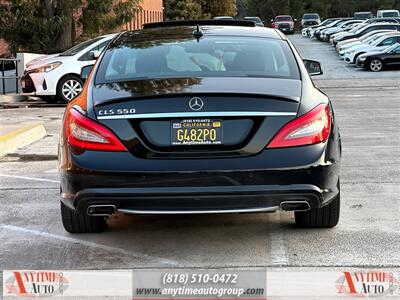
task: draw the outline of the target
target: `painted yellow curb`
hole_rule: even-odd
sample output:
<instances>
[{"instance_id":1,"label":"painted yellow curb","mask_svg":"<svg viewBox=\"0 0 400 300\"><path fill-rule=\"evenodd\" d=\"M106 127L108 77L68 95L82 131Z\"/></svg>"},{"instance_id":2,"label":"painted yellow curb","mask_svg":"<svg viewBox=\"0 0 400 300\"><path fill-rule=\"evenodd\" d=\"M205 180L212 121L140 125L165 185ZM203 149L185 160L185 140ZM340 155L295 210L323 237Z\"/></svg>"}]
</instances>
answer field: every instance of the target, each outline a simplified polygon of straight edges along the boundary
<instances>
[{"instance_id":1,"label":"painted yellow curb","mask_svg":"<svg viewBox=\"0 0 400 300\"><path fill-rule=\"evenodd\" d=\"M46 135L46 130L42 123L34 123L27 125L15 130L1 136L0 137L0 156L13 152L19 148L25 146L38 140L42 138Z\"/></svg>"}]
</instances>

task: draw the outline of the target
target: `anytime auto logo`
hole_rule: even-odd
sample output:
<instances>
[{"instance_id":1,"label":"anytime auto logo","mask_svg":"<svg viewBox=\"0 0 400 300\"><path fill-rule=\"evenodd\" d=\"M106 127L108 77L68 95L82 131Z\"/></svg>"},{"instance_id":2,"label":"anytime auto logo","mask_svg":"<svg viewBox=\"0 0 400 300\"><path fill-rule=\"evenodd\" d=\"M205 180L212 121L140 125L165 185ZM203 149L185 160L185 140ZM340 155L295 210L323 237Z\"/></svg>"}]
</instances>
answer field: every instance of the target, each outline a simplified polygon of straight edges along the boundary
<instances>
[{"instance_id":1,"label":"anytime auto logo","mask_svg":"<svg viewBox=\"0 0 400 300\"><path fill-rule=\"evenodd\" d=\"M5 289L6 295L24 296L37 297L49 296L62 295L67 288L68 288L69 282L62 272L46 271L16 271L11 273L9 277L5 279Z\"/></svg>"},{"instance_id":2,"label":"anytime auto logo","mask_svg":"<svg viewBox=\"0 0 400 300\"><path fill-rule=\"evenodd\" d=\"M369 297L375 297L388 295L392 295L397 290L399 286L399 282L395 277L393 273L382 271L362 271L358 272L357 271L353 272L343 272L343 275L338 278L336 282L337 291L338 293L346 296Z\"/></svg>"}]
</instances>

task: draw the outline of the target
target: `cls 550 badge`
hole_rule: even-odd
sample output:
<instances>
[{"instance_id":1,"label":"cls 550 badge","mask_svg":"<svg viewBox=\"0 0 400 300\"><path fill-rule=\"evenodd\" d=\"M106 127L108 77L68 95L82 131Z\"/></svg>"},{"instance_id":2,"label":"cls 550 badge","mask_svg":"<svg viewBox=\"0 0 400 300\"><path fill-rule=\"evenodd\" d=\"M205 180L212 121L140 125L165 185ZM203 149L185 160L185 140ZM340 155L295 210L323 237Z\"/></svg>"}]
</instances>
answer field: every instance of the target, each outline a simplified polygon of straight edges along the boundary
<instances>
[{"instance_id":1,"label":"cls 550 badge","mask_svg":"<svg viewBox=\"0 0 400 300\"><path fill-rule=\"evenodd\" d=\"M98 115L100 116L113 115L122 115L135 114L136 112L135 108L125 108L121 109L103 109L98 111Z\"/></svg>"}]
</instances>

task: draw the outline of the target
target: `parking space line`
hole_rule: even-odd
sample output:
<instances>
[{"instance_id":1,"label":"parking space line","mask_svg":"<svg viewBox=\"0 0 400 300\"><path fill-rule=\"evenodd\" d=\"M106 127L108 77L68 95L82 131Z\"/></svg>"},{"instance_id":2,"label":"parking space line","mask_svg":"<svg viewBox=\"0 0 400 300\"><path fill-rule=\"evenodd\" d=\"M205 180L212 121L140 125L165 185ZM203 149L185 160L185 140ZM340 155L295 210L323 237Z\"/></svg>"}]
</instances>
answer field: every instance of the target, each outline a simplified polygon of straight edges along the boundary
<instances>
[{"instance_id":1,"label":"parking space line","mask_svg":"<svg viewBox=\"0 0 400 300\"><path fill-rule=\"evenodd\" d=\"M156 257L146 254L141 253L137 253L123 249L119 248L88 241L59 235L37 230L29 229L17 226L4 224L0 224L0 229L10 230L25 233L42 237L76 244L76 243L80 244L84 246L95 248L107 251L114 253L118 253L125 256L138 258L145 259L162 264L174 266L181 266L181 264L176 261L158 257Z\"/></svg>"},{"instance_id":2,"label":"parking space line","mask_svg":"<svg viewBox=\"0 0 400 300\"><path fill-rule=\"evenodd\" d=\"M3 177L12 178L25 180L38 181L45 182L60 183L60 181L59 180L55 180L42 178L29 177L23 176L14 175L0 174L0 177Z\"/></svg>"},{"instance_id":3,"label":"parking space line","mask_svg":"<svg viewBox=\"0 0 400 300\"><path fill-rule=\"evenodd\" d=\"M343 65L343 67L347 72L351 72L351 70L349 69L347 65Z\"/></svg>"},{"instance_id":4,"label":"parking space line","mask_svg":"<svg viewBox=\"0 0 400 300\"><path fill-rule=\"evenodd\" d=\"M286 266L290 263L289 262L287 251L287 246L285 238L282 232L281 228L277 228L277 229L270 233L270 237L269 241L271 246L270 247L270 252L272 265L279 266ZM281 222L281 213L276 213L279 219L279 222Z\"/></svg>"}]
</instances>

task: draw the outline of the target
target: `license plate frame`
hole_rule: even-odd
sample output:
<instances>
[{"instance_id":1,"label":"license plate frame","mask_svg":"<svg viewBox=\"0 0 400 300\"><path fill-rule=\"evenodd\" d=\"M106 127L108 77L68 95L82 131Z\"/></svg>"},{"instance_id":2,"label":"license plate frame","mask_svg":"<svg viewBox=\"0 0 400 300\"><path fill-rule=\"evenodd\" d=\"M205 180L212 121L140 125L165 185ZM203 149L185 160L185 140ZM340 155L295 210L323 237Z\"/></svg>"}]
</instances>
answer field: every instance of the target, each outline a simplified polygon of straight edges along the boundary
<instances>
[{"instance_id":1,"label":"license plate frame","mask_svg":"<svg viewBox=\"0 0 400 300\"><path fill-rule=\"evenodd\" d=\"M189 119L173 120L170 123L170 127L171 137L170 142L171 146L204 146L223 145L223 121L220 119L198 118Z\"/></svg>"}]
</instances>

